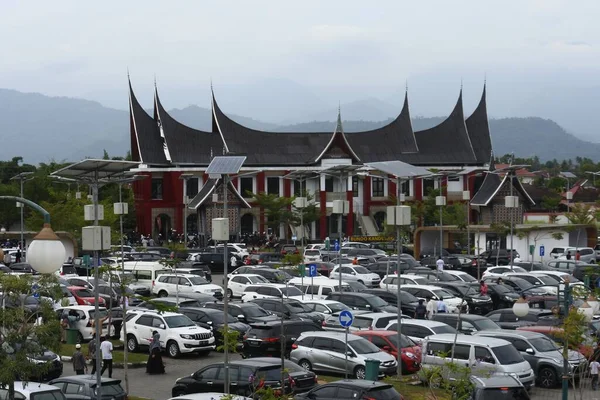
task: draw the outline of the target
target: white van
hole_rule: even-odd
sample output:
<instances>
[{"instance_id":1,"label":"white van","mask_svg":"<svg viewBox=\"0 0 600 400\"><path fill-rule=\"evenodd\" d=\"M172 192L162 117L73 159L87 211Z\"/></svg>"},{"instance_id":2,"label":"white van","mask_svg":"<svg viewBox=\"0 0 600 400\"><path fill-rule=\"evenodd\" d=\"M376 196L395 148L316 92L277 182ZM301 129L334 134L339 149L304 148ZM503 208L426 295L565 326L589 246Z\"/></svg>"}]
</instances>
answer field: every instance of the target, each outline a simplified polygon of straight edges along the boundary
<instances>
[{"instance_id":1,"label":"white van","mask_svg":"<svg viewBox=\"0 0 600 400\"><path fill-rule=\"evenodd\" d=\"M41 383L18 381L14 381L14 399L31 400L43 399L62 400L66 400L65 396L57 386ZM7 385L5 385L0 387L0 399L7 399L9 398L8 394L9 390Z\"/></svg>"},{"instance_id":2,"label":"white van","mask_svg":"<svg viewBox=\"0 0 600 400\"><path fill-rule=\"evenodd\" d=\"M332 292L339 291L339 281L324 277L312 278L312 284L310 277L304 277L303 281L301 277L294 277L287 283L295 286L305 294L304 299L317 299L324 300ZM352 290L348 284L343 282L342 287L342 292L351 292Z\"/></svg>"},{"instance_id":3,"label":"white van","mask_svg":"<svg viewBox=\"0 0 600 400\"><path fill-rule=\"evenodd\" d=\"M158 275L172 273L171 269L160 263L155 261L125 261L123 267L124 271L132 274L135 278L137 284L142 285L151 291L156 279Z\"/></svg>"},{"instance_id":4,"label":"white van","mask_svg":"<svg viewBox=\"0 0 600 400\"><path fill-rule=\"evenodd\" d=\"M471 367L471 375L478 376L499 375L511 375L516 377L527 389L533 385L535 378L535 374L531 366L516 349L511 343L505 340L496 338L448 334L440 334L427 337L423 342L421 363L423 370L441 366L450 361L453 344L456 336L456 344L454 350L454 361L462 366Z\"/></svg>"}]
</instances>

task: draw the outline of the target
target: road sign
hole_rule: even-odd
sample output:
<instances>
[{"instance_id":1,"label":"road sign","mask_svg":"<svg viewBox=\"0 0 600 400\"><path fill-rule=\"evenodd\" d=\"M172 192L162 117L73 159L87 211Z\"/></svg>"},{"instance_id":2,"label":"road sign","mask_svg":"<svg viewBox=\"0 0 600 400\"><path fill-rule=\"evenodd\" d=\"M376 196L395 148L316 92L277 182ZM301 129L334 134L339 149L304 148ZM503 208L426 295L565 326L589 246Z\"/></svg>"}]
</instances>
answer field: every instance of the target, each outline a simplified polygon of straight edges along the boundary
<instances>
[{"instance_id":1,"label":"road sign","mask_svg":"<svg viewBox=\"0 0 600 400\"><path fill-rule=\"evenodd\" d=\"M40 296L39 291L38 293L39 286L36 284L35 283L32 287L33 291L33 297L35 298L39 298Z\"/></svg>"},{"instance_id":2,"label":"road sign","mask_svg":"<svg viewBox=\"0 0 600 400\"><path fill-rule=\"evenodd\" d=\"M351 326L353 322L353 315L350 310L345 310L339 313L339 321L341 326L346 328Z\"/></svg>"},{"instance_id":3,"label":"road sign","mask_svg":"<svg viewBox=\"0 0 600 400\"><path fill-rule=\"evenodd\" d=\"M545 254L545 246L543 245L541 245L539 249L540 256L543 257Z\"/></svg>"},{"instance_id":4,"label":"road sign","mask_svg":"<svg viewBox=\"0 0 600 400\"><path fill-rule=\"evenodd\" d=\"M297 240L297 236L295 235L293 235L292 238L293 241L296 241Z\"/></svg>"},{"instance_id":5,"label":"road sign","mask_svg":"<svg viewBox=\"0 0 600 400\"><path fill-rule=\"evenodd\" d=\"M339 241L337 240L335 240L334 245L334 249L335 251L339 251L340 249Z\"/></svg>"},{"instance_id":6,"label":"road sign","mask_svg":"<svg viewBox=\"0 0 600 400\"><path fill-rule=\"evenodd\" d=\"M309 264L309 275L310 277L314 277L317 276L318 272L317 271L317 265L315 264Z\"/></svg>"},{"instance_id":7,"label":"road sign","mask_svg":"<svg viewBox=\"0 0 600 400\"><path fill-rule=\"evenodd\" d=\"M303 264L301 264L297 266L298 272L301 277L304 277L306 274L306 266Z\"/></svg>"}]
</instances>

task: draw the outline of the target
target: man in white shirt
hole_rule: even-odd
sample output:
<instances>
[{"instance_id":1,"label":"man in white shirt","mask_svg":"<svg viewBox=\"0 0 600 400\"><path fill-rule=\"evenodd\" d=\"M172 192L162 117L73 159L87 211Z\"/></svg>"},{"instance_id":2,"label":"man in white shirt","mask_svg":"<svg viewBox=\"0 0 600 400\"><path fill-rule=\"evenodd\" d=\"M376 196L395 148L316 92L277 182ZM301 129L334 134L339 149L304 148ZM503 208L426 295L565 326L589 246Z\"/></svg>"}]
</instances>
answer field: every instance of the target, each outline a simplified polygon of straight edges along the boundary
<instances>
[{"instance_id":1,"label":"man in white shirt","mask_svg":"<svg viewBox=\"0 0 600 400\"><path fill-rule=\"evenodd\" d=\"M440 256L436 262L437 271L439 272L443 272L444 270L444 262L441 256Z\"/></svg>"},{"instance_id":2,"label":"man in white shirt","mask_svg":"<svg viewBox=\"0 0 600 400\"><path fill-rule=\"evenodd\" d=\"M426 319L427 319L431 320L436 312L437 312L437 302L430 297L427 297L426 312Z\"/></svg>"},{"instance_id":3,"label":"man in white shirt","mask_svg":"<svg viewBox=\"0 0 600 400\"><path fill-rule=\"evenodd\" d=\"M230 259L230 264L232 268L233 266L233 268L237 267L237 259L235 255L232 255Z\"/></svg>"},{"instance_id":4,"label":"man in white shirt","mask_svg":"<svg viewBox=\"0 0 600 400\"><path fill-rule=\"evenodd\" d=\"M109 378L112 378L112 368L113 354L112 356L113 348L113 344L102 335L101 340L100 348L102 356L103 364L101 372L101 377L105 371L108 367L108 372Z\"/></svg>"}]
</instances>

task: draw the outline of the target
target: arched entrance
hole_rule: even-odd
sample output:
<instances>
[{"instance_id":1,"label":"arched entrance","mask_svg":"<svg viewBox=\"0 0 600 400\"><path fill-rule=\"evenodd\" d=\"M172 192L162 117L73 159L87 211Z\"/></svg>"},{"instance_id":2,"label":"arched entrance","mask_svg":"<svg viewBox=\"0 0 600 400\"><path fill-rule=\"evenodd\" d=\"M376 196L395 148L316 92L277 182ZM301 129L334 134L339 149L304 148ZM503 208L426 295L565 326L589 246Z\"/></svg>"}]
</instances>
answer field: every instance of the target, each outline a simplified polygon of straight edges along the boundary
<instances>
[{"instance_id":1,"label":"arched entrance","mask_svg":"<svg viewBox=\"0 0 600 400\"><path fill-rule=\"evenodd\" d=\"M164 240L168 239L171 228L172 227L171 222L171 218L166 214L160 214L155 218L154 225L154 232L153 237L158 238L160 233L162 239Z\"/></svg>"},{"instance_id":2,"label":"arched entrance","mask_svg":"<svg viewBox=\"0 0 600 400\"><path fill-rule=\"evenodd\" d=\"M241 216L240 225L241 235L248 234L252 234L255 230L254 226L254 222L255 218L253 214L249 213L247 213Z\"/></svg>"},{"instance_id":3,"label":"arched entrance","mask_svg":"<svg viewBox=\"0 0 600 400\"><path fill-rule=\"evenodd\" d=\"M380 211L375 213L373 217L377 228L378 232L383 232L385 227L386 213L382 211Z\"/></svg>"}]
</instances>

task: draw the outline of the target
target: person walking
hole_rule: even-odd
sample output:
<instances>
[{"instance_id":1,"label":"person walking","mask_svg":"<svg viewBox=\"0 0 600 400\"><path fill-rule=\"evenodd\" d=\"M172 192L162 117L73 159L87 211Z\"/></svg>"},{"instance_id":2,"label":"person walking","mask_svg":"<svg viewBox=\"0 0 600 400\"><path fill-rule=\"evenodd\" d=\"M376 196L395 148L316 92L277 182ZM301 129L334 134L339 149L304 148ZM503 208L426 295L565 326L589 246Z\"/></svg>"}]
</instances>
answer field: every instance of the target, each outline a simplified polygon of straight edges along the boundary
<instances>
[{"instance_id":1,"label":"person walking","mask_svg":"<svg viewBox=\"0 0 600 400\"><path fill-rule=\"evenodd\" d=\"M78 375L83 375L85 370L86 373L87 371L87 366L82 352L81 351L81 344L77 343L75 347L75 351L72 356L72 360L73 368L77 376Z\"/></svg>"},{"instance_id":2,"label":"person walking","mask_svg":"<svg viewBox=\"0 0 600 400\"><path fill-rule=\"evenodd\" d=\"M426 310L426 318L430 320L432 319L435 314L437 310L437 305L435 300L428 296L426 299L427 299Z\"/></svg>"},{"instance_id":3,"label":"person walking","mask_svg":"<svg viewBox=\"0 0 600 400\"><path fill-rule=\"evenodd\" d=\"M444 262L442 257L440 256L436 262L436 267L438 272L443 272L444 270Z\"/></svg>"},{"instance_id":4,"label":"person walking","mask_svg":"<svg viewBox=\"0 0 600 400\"><path fill-rule=\"evenodd\" d=\"M101 373L100 375L102 376L105 370L108 368L108 374L109 378L112 378L113 347L112 343L103 336L102 335L101 340L100 348L103 362Z\"/></svg>"},{"instance_id":5,"label":"person walking","mask_svg":"<svg viewBox=\"0 0 600 400\"><path fill-rule=\"evenodd\" d=\"M569 250L566 255L566 259L569 260L571 260L572 256L571 257L571 253Z\"/></svg>"},{"instance_id":6,"label":"person walking","mask_svg":"<svg viewBox=\"0 0 600 400\"><path fill-rule=\"evenodd\" d=\"M16 263L20 263L21 261L22 255L20 247L17 250L16 254L15 255L15 261Z\"/></svg>"},{"instance_id":7,"label":"person walking","mask_svg":"<svg viewBox=\"0 0 600 400\"><path fill-rule=\"evenodd\" d=\"M484 296L488 294L488 287L485 281L481 280L480 283L480 293L483 297Z\"/></svg>"},{"instance_id":8,"label":"person walking","mask_svg":"<svg viewBox=\"0 0 600 400\"><path fill-rule=\"evenodd\" d=\"M599 374L600 364L597 360L593 360L590 364L590 370L591 382L592 390L596 391L597 389L598 391L598 380Z\"/></svg>"},{"instance_id":9,"label":"person walking","mask_svg":"<svg viewBox=\"0 0 600 400\"><path fill-rule=\"evenodd\" d=\"M417 319L426 319L427 312L427 308L424 304L424 300L423 299L419 299L418 304L415 309L415 313L414 318Z\"/></svg>"},{"instance_id":10,"label":"person walking","mask_svg":"<svg viewBox=\"0 0 600 400\"><path fill-rule=\"evenodd\" d=\"M160 342L160 334L156 331L154 331L152 341L149 347L149 355L146 369L146 373L151 374L165 374L165 369L162 358Z\"/></svg>"},{"instance_id":11,"label":"person walking","mask_svg":"<svg viewBox=\"0 0 600 400\"><path fill-rule=\"evenodd\" d=\"M230 259L230 265L232 268L236 268L237 266L237 257L234 255L232 255Z\"/></svg>"},{"instance_id":12,"label":"person walking","mask_svg":"<svg viewBox=\"0 0 600 400\"><path fill-rule=\"evenodd\" d=\"M437 313L447 313L448 311L447 305L446 304L443 300L443 297L440 297L440 299L437 303Z\"/></svg>"},{"instance_id":13,"label":"person walking","mask_svg":"<svg viewBox=\"0 0 600 400\"><path fill-rule=\"evenodd\" d=\"M88 359L92 360L92 368L91 375L94 375L96 371L96 357L97 353L95 336L93 335L91 340L88 344Z\"/></svg>"},{"instance_id":14,"label":"person walking","mask_svg":"<svg viewBox=\"0 0 600 400\"><path fill-rule=\"evenodd\" d=\"M576 261L580 261L581 253L580 255L580 250L577 250L576 252L575 259Z\"/></svg>"},{"instance_id":15,"label":"person walking","mask_svg":"<svg viewBox=\"0 0 600 400\"><path fill-rule=\"evenodd\" d=\"M356 256L355 256L352 261L353 266L354 265L358 265L358 260Z\"/></svg>"}]
</instances>

